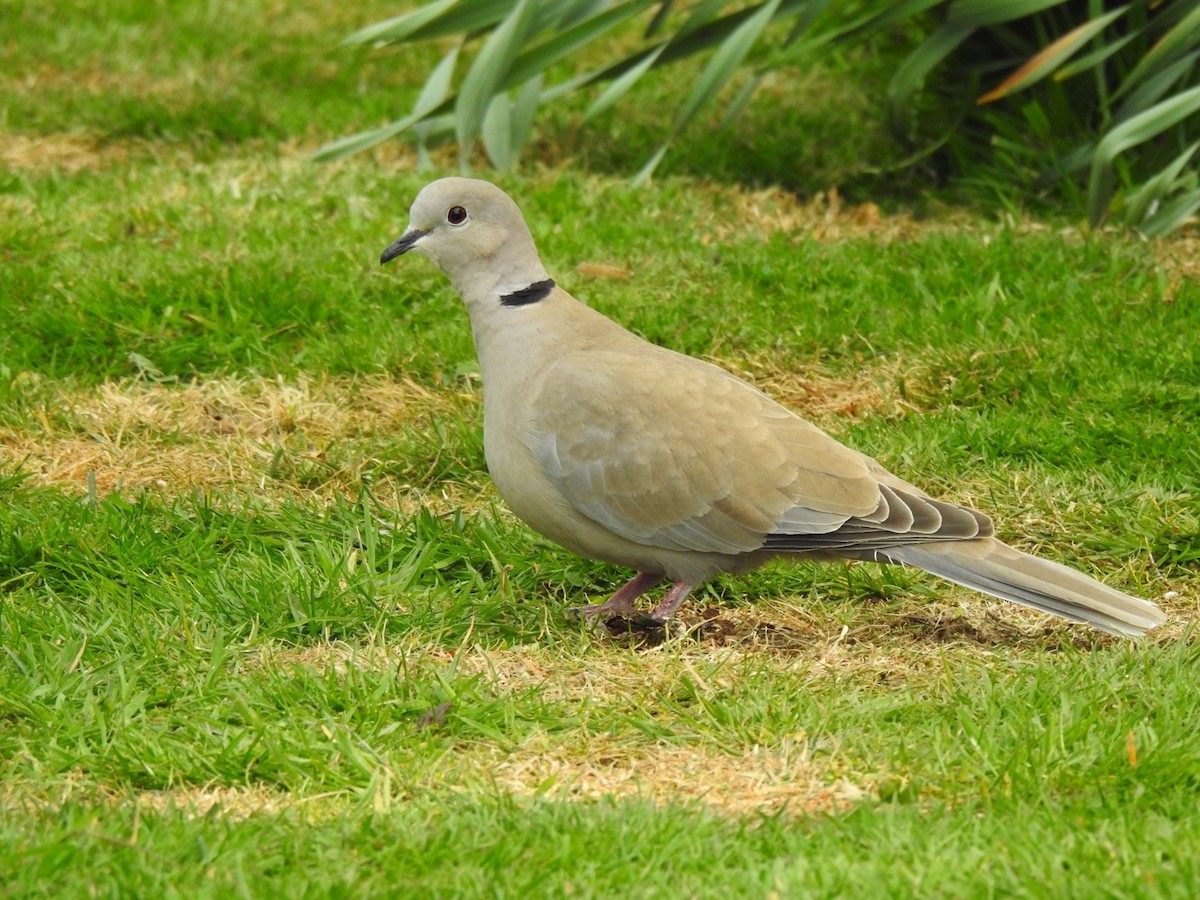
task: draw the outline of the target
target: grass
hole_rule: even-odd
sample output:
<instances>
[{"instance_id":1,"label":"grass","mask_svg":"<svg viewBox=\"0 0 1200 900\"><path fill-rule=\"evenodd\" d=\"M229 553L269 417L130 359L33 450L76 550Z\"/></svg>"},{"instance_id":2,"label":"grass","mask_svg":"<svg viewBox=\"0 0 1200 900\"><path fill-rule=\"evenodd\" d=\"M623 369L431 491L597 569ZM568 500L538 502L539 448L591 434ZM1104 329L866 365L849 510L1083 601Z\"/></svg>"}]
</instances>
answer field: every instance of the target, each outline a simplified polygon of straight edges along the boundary
<instances>
[{"instance_id":1,"label":"grass","mask_svg":"<svg viewBox=\"0 0 1200 900\"><path fill-rule=\"evenodd\" d=\"M707 586L684 611L687 633L656 646L585 632L563 610L606 594L623 574L552 547L509 516L484 474L477 371L464 314L442 278L419 260L381 271L377 252L404 228L407 204L426 178L399 146L320 169L302 158L323 140L383 121L410 99L426 60L363 56L335 48L338 36L393 9L125 2L101 20L80 6L17 3L0 73L0 767L0 879L7 895L685 895L1189 896L1200 875L1195 618L1200 601L1199 299L1191 235L1152 245L1049 218L989 215L936 198L871 200L861 179L843 196L829 187L873 164L879 136L831 127L875 102L834 68L797 75L806 93L773 97L788 117L822 123L820 147L796 149L761 104L731 134L694 142L697 158L639 193L612 172L655 144L655 111L674 108L669 82L648 85L637 115L583 136L566 108L556 113L524 172L501 179L525 208L550 270L572 292L654 340L731 366L831 431L932 491L989 509L1006 538L1164 604L1171 622L1147 641L1126 643L997 603L908 570L781 565ZM802 198L768 186L787 165Z\"/></svg>"}]
</instances>

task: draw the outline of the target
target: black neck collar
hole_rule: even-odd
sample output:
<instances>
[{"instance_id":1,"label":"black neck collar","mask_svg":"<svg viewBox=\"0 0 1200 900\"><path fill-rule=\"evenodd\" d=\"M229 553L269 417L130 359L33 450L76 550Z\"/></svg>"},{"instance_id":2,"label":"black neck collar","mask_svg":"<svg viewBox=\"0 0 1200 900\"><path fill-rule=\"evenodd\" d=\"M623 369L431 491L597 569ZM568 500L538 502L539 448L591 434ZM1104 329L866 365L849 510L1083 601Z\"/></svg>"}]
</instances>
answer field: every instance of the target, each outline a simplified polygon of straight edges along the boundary
<instances>
[{"instance_id":1,"label":"black neck collar","mask_svg":"<svg viewBox=\"0 0 1200 900\"><path fill-rule=\"evenodd\" d=\"M500 296L500 303L506 307L517 307L536 303L546 298L555 286L555 281L547 278L510 293Z\"/></svg>"}]
</instances>

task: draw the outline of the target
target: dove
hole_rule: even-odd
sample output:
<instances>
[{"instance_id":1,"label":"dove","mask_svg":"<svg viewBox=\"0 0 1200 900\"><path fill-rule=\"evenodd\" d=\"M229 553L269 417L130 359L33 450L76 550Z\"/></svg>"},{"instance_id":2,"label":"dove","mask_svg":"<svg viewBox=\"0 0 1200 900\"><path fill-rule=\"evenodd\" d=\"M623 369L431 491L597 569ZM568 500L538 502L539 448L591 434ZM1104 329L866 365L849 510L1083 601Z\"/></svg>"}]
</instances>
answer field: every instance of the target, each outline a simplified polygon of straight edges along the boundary
<instances>
[{"instance_id":1,"label":"dove","mask_svg":"<svg viewBox=\"0 0 1200 900\"><path fill-rule=\"evenodd\" d=\"M1165 621L1157 605L1127 595L1067 566L1024 553L996 539L992 520L982 512L932 497L864 454L847 447L747 382L718 366L651 343L574 298L547 274L523 215L508 194L487 181L450 176L430 183L415 196L407 230L382 252L381 265L410 251L428 258L446 275L466 306L482 377L484 450L491 479L511 510L534 530L575 554L631 569L637 573L606 601L577 608L590 619L640 616L634 600L664 581L670 583L651 618L670 619L693 589L720 573L744 574L777 557L860 560L913 566L977 591L1123 636L1139 636Z\"/></svg>"}]
</instances>

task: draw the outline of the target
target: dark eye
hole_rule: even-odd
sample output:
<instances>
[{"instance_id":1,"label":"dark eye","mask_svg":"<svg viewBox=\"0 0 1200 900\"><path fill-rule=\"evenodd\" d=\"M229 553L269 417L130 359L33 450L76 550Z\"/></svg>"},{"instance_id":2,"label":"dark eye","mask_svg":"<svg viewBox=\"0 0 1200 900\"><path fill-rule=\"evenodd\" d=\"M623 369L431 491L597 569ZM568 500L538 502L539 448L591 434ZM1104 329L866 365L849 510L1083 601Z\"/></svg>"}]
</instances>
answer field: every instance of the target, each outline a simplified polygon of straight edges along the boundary
<instances>
[{"instance_id":1,"label":"dark eye","mask_svg":"<svg viewBox=\"0 0 1200 900\"><path fill-rule=\"evenodd\" d=\"M462 206L456 206L449 209L446 217L448 222L453 225L459 225L466 221L467 217L467 211Z\"/></svg>"}]
</instances>

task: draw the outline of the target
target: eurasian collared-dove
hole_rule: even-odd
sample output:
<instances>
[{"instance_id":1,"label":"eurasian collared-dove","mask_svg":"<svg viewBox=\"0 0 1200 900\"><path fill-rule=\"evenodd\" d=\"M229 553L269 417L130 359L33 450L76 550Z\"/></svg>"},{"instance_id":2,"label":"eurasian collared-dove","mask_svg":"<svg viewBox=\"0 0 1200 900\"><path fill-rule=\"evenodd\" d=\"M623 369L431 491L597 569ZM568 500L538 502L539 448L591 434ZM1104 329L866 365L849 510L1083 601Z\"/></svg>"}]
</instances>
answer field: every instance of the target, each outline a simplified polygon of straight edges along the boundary
<instances>
[{"instance_id":1,"label":"eurasian collared-dove","mask_svg":"<svg viewBox=\"0 0 1200 900\"><path fill-rule=\"evenodd\" d=\"M1025 554L994 538L992 521L982 513L934 498L890 473L874 460L841 444L741 379L714 365L650 344L573 298L548 277L517 204L493 184L477 180L448 177L425 186L411 207L409 229L382 253L381 264L411 250L429 257L449 278L467 307L483 380L485 455L494 484L515 513L538 532L579 554L633 569L638 573L606 602L581 608L587 616L636 615L633 600L664 579L674 582L653 614L658 620L670 617L693 588L720 572L745 572L783 554L909 564L982 592L1122 635L1139 635L1165 621L1160 609L1062 565Z\"/></svg>"}]
</instances>

